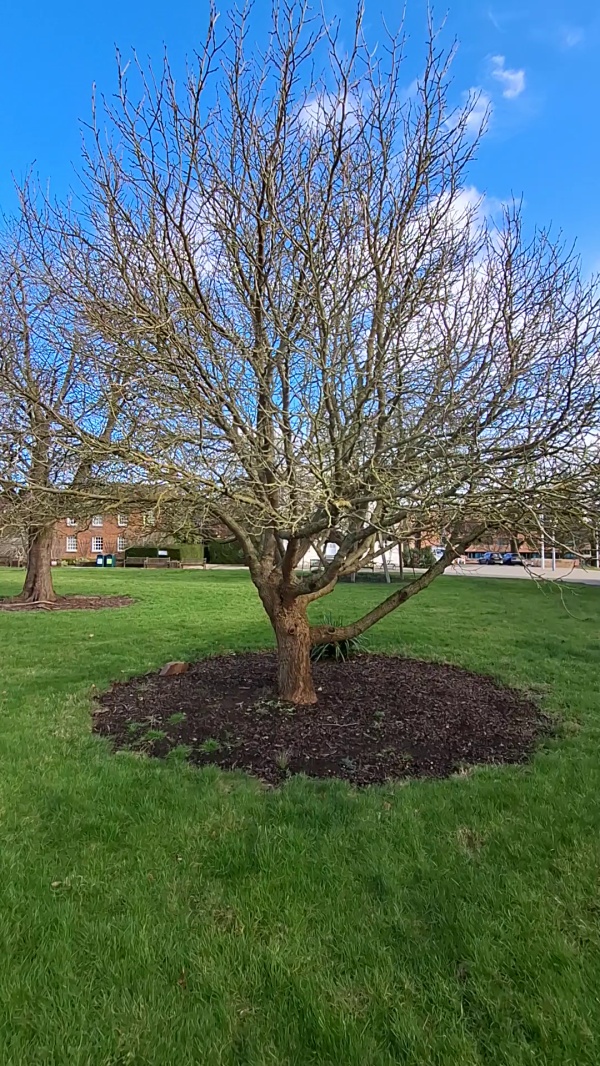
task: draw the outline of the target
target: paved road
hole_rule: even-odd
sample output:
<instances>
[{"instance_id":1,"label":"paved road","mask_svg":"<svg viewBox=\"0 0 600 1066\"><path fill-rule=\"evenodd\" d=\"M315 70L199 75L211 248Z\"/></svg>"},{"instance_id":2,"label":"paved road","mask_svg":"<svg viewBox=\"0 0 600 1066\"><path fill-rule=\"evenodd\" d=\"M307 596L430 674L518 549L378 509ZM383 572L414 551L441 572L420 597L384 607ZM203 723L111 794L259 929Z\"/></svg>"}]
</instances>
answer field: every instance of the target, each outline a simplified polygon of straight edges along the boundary
<instances>
[{"instance_id":1,"label":"paved road","mask_svg":"<svg viewBox=\"0 0 600 1066\"><path fill-rule=\"evenodd\" d=\"M529 567L496 565L454 564L444 572L449 576L463 576L484 578L533 580L537 578L544 580L557 581L567 583L584 584L600 587L600 571L593 569L568 568L562 567L552 571L549 563L544 571L539 567Z\"/></svg>"},{"instance_id":2,"label":"paved road","mask_svg":"<svg viewBox=\"0 0 600 1066\"><path fill-rule=\"evenodd\" d=\"M531 580L538 579L589 585L600 587L600 571L592 569L584 570L577 568L557 568L553 573L549 563L545 571L538 567L509 566L499 565L492 566L480 564L457 564L445 570L445 575L450 576L501 579L512 579ZM212 570L242 570L246 568L237 564L208 564L207 569ZM411 577L413 572L421 574L423 570L414 571L410 568L405 568L405 577ZM201 566L191 566L184 567L188 569L205 569Z\"/></svg>"}]
</instances>

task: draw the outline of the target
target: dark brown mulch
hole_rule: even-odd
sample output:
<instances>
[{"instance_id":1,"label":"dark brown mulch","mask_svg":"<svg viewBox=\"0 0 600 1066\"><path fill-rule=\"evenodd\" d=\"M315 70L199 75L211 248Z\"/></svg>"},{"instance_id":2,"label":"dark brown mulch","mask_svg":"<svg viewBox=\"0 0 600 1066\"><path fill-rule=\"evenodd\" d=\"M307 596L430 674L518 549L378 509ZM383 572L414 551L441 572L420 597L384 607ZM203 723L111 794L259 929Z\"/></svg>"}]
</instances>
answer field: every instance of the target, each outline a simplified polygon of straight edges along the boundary
<instances>
[{"instance_id":1,"label":"dark brown mulch","mask_svg":"<svg viewBox=\"0 0 600 1066\"><path fill-rule=\"evenodd\" d=\"M380 655L363 655L347 663L321 662L313 667L320 703L315 707L293 707L281 704L273 694L276 665L275 654L265 652L215 657L193 664L187 673L167 678L152 674L117 683L99 698L94 717L94 731L110 738L116 748L127 748L165 758L173 749L196 765L216 764L223 768L246 770L275 785L291 774L343 778L359 786L401 777L444 777L472 764L525 761L541 736L549 731L549 722L536 705L519 692L501 686L488 677L476 675L453 666Z\"/></svg>"},{"instance_id":2,"label":"dark brown mulch","mask_svg":"<svg viewBox=\"0 0 600 1066\"><path fill-rule=\"evenodd\" d=\"M77 595L58 596L54 601L45 601L38 603L21 603L14 599L0 599L0 611L12 611L16 613L39 610L57 611L62 610L85 609L92 610L106 608L115 608L133 605L134 601L131 597L118 595L106 596L93 595L91 596Z\"/></svg>"}]
</instances>

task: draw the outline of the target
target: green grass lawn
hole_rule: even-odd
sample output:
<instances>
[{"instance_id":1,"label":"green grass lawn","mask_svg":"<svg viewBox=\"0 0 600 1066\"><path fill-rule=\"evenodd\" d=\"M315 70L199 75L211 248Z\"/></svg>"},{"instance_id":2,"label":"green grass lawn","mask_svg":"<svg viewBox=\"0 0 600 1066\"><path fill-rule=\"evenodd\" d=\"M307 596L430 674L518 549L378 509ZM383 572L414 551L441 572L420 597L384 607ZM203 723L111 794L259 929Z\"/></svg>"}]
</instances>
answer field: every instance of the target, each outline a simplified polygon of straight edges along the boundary
<instances>
[{"instance_id":1,"label":"green grass lawn","mask_svg":"<svg viewBox=\"0 0 600 1066\"><path fill-rule=\"evenodd\" d=\"M271 645L271 635L255 593L244 572L59 572L58 591L132 593L136 605L119 611L0 614L0 952L0 1066L293 1066L389 1066L597 1065L600 1061L600 589L542 590L526 582L444 578L371 632L371 647L455 662L536 691L564 720L561 734L526 767L486 768L464 777L355 791L341 783L293 779L279 791L268 791L249 778L118 754L90 733L90 690L174 659ZM345 585L321 606L348 619L386 594L381 586ZM0 595L15 592L23 574L1 571Z\"/></svg>"}]
</instances>

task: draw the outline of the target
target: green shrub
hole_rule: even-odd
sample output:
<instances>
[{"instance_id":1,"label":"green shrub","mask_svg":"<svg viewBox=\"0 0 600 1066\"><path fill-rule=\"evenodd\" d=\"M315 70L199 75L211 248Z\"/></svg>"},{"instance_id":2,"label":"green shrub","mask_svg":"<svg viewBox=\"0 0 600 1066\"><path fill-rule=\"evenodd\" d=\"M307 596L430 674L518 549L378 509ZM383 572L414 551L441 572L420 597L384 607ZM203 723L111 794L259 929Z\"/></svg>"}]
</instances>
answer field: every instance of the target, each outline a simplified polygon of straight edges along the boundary
<instances>
[{"instance_id":1,"label":"green shrub","mask_svg":"<svg viewBox=\"0 0 600 1066\"><path fill-rule=\"evenodd\" d=\"M325 659L331 659L345 662L354 656L366 650L366 641L364 637L359 636L338 641L326 641L313 646L311 650L311 659L316 662ZM338 627L344 624L339 619L335 619L332 615L325 615L321 624L327 626Z\"/></svg>"},{"instance_id":2,"label":"green shrub","mask_svg":"<svg viewBox=\"0 0 600 1066\"><path fill-rule=\"evenodd\" d=\"M177 547L180 553L179 557L182 563L196 563L204 561L204 543L187 543L185 544L178 544Z\"/></svg>"},{"instance_id":3,"label":"green shrub","mask_svg":"<svg viewBox=\"0 0 600 1066\"><path fill-rule=\"evenodd\" d=\"M435 557L430 548L419 549L413 548L408 548L403 553L403 559L404 565L410 568L422 568L427 569L435 563Z\"/></svg>"},{"instance_id":4,"label":"green shrub","mask_svg":"<svg viewBox=\"0 0 600 1066\"><path fill-rule=\"evenodd\" d=\"M212 540L207 542L210 563L235 565L245 563L244 553L238 541L234 540L226 541Z\"/></svg>"},{"instance_id":5,"label":"green shrub","mask_svg":"<svg viewBox=\"0 0 600 1066\"><path fill-rule=\"evenodd\" d=\"M159 551L166 551L170 559L188 563L203 562L206 546L202 543L190 543L188 544L167 545L163 547L152 545L134 545L126 549L125 556L131 558L157 558ZM220 564L241 564L245 562L242 548L236 540L223 541L217 540L211 540L205 543L209 553L209 562Z\"/></svg>"}]
</instances>

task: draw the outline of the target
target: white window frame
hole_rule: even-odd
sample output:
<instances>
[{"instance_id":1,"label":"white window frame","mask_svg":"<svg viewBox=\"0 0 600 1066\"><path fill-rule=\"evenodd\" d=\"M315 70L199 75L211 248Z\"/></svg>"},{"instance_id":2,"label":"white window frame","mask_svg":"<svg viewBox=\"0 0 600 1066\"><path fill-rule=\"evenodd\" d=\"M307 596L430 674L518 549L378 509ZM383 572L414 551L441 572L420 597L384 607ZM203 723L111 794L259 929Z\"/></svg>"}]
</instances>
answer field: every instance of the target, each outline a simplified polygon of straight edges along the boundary
<instances>
[{"instance_id":1,"label":"white window frame","mask_svg":"<svg viewBox=\"0 0 600 1066\"><path fill-rule=\"evenodd\" d=\"M75 519L73 518L68 517L67 519L66 517L66 525L69 527L75 527L77 523Z\"/></svg>"},{"instance_id":2,"label":"white window frame","mask_svg":"<svg viewBox=\"0 0 600 1066\"><path fill-rule=\"evenodd\" d=\"M117 514L117 525L120 527L127 527L128 523L128 516L124 514Z\"/></svg>"},{"instance_id":3,"label":"white window frame","mask_svg":"<svg viewBox=\"0 0 600 1066\"><path fill-rule=\"evenodd\" d=\"M121 552L126 550L126 538L123 536L119 536L117 539L117 552Z\"/></svg>"},{"instance_id":4,"label":"white window frame","mask_svg":"<svg viewBox=\"0 0 600 1066\"><path fill-rule=\"evenodd\" d=\"M77 553L77 535L70 535L66 537L66 549L65 549L67 553Z\"/></svg>"},{"instance_id":5,"label":"white window frame","mask_svg":"<svg viewBox=\"0 0 600 1066\"><path fill-rule=\"evenodd\" d=\"M103 526L103 515L93 515L91 523L92 527L97 527L99 528Z\"/></svg>"},{"instance_id":6,"label":"white window frame","mask_svg":"<svg viewBox=\"0 0 600 1066\"><path fill-rule=\"evenodd\" d=\"M100 536L93 536L91 542L91 548L92 552L100 553L103 552L103 538Z\"/></svg>"}]
</instances>

